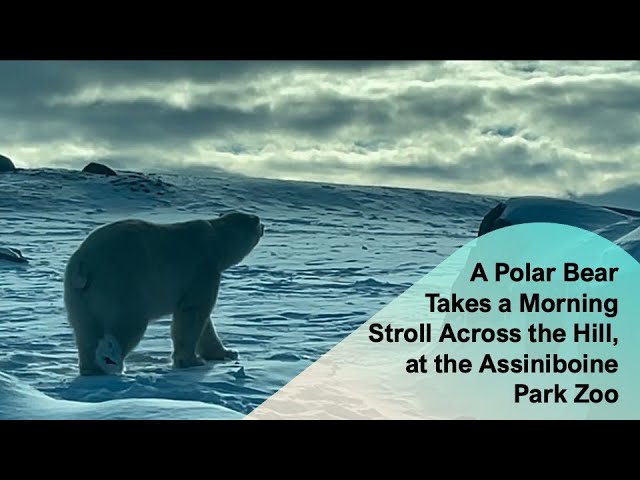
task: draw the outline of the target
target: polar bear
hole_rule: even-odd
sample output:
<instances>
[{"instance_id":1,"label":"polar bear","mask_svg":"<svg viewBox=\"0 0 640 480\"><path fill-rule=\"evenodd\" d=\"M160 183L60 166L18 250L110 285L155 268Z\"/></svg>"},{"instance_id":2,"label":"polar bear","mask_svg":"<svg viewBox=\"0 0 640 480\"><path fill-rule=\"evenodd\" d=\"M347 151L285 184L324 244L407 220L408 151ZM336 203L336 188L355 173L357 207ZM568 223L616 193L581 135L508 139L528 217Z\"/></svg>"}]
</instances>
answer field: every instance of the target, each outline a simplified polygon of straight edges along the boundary
<instances>
[{"instance_id":1,"label":"polar bear","mask_svg":"<svg viewBox=\"0 0 640 480\"><path fill-rule=\"evenodd\" d=\"M91 232L69 259L64 275L64 299L68 321L73 330L79 357L80 375L118 374L122 372L126 356L138 345L151 321L172 313L171 333L173 345L173 367L184 368L203 365L206 360L237 359L237 351L226 349L209 317L216 303L222 272L243 260L257 245L264 233L264 226L257 215L233 212L211 220L197 220L168 224L159 224L141 220L121 220L98 228Z\"/></svg>"}]
</instances>

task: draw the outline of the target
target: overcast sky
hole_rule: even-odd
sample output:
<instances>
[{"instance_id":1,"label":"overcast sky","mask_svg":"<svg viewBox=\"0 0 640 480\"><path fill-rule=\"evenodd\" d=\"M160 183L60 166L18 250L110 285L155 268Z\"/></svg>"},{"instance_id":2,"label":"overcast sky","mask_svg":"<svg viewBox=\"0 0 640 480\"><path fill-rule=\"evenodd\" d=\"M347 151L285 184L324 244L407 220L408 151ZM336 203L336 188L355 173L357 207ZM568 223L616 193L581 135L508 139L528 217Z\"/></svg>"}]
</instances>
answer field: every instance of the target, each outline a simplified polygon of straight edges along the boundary
<instances>
[{"instance_id":1,"label":"overcast sky","mask_svg":"<svg viewBox=\"0 0 640 480\"><path fill-rule=\"evenodd\" d=\"M65 166L81 167L89 161L103 161L117 168L148 170L162 166L209 165L256 176L347 183L400 186L509 195L600 192L640 181L640 62L120 62L0 62L0 153L11 157L18 167Z\"/></svg>"}]
</instances>

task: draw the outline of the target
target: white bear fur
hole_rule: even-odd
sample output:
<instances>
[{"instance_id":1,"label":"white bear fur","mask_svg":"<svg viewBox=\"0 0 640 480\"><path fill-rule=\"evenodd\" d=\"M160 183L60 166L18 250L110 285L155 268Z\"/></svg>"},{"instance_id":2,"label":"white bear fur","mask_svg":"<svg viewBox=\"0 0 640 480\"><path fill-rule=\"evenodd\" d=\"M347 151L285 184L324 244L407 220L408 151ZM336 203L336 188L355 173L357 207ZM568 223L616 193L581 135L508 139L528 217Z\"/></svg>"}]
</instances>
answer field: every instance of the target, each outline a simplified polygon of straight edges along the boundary
<instances>
[{"instance_id":1,"label":"white bear fur","mask_svg":"<svg viewBox=\"0 0 640 480\"><path fill-rule=\"evenodd\" d=\"M173 364L177 369L201 365L206 361L237 357L237 352L226 348L218 336L210 317L216 301L222 272L243 260L257 245L265 230L258 216L234 212L212 220L198 220L169 224L157 224L141 220L122 220L101 227L90 233L67 263L64 282L64 297L68 320L73 329L79 356L80 375L118 374L123 371L125 358L139 343L151 321L172 313Z\"/></svg>"}]
</instances>

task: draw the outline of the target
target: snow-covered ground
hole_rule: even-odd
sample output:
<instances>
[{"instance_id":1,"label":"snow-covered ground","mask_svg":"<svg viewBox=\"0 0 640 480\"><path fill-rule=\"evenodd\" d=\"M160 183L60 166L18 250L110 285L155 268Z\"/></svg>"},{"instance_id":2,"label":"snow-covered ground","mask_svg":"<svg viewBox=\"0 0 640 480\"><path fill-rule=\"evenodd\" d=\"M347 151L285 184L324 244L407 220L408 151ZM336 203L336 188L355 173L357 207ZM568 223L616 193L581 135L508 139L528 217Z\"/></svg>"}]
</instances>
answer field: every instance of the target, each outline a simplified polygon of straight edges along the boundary
<instances>
[{"instance_id":1,"label":"snow-covered ground","mask_svg":"<svg viewBox=\"0 0 640 480\"><path fill-rule=\"evenodd\" d=\"M124 174L110 178L66 170L44 169L0 174L0 250L8 255L18 248L29 263L0 260L0 418L238 418L248 413L463 244L475 237L482 218L498 200L474 195L385 188L327 185L248 178L214 171L156 175ZM265 236L254 252L240 265L230 269L224 278L214 318L225 344L240 351L240 359L184 370L170 368L169 317L152 324L138 348L128 357L126 374L120 377L78 377L76 351L63 307L62 284L65 262L87 234L101 224L123 218L141 218L162 222L215 217L234 208L260 215L266 226ZM638 217L578 203L535 199L510 201L503 214L513 222L541 220L567 223L598 231L611 240L622 238L626 249L636 252L640 234L632 233L640 224Z\"/></svg>"}]
</instances>

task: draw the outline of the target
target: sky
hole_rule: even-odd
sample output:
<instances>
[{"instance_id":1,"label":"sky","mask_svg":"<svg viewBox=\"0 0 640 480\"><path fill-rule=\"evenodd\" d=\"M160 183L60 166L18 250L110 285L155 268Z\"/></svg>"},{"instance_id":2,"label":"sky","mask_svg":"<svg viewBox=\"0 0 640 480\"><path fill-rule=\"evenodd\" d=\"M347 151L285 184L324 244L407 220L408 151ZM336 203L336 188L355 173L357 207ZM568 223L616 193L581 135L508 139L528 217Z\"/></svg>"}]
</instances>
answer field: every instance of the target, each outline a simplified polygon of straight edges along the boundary
<instances>
[{"instance_id":1,"label":"sky","mask_svg":"<svg viewBox=\"0 0 640 480\"><path fill-rule=\"evenodd\" d=\"M503 195L566 195L597 194L640 182L640 62L483 61L296 61L0 61L0 153L10 157L19 168L52 167L81 168L90 161L100 161L118 169L149 171L197 166L210 166L253 176L325 182L393 186Z\"/></svg>"}]
</instances>

